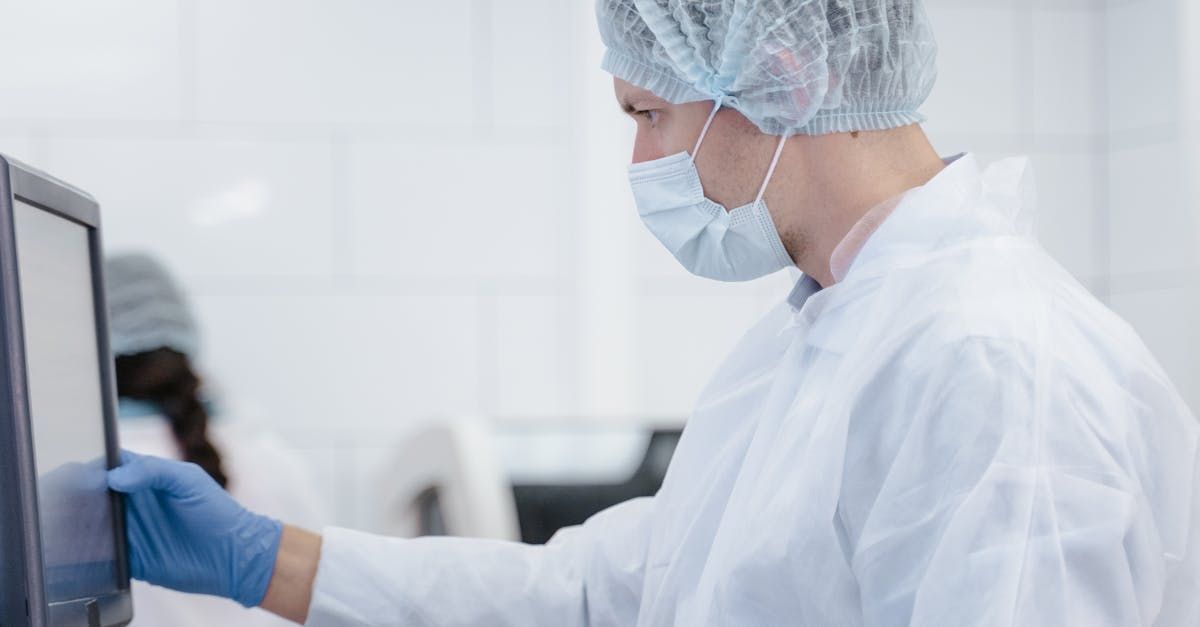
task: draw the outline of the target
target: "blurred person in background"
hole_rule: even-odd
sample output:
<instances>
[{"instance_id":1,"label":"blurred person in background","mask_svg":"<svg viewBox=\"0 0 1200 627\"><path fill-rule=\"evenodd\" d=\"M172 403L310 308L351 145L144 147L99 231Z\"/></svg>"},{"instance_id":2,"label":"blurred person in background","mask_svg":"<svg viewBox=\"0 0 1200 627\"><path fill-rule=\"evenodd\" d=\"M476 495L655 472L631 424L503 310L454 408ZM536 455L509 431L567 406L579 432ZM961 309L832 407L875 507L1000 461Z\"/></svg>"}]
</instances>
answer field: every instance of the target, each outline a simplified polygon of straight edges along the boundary
<instances>
[{"instance_id":1,"label":"blurred person in background","mask_svg":"<svg viewBox=\"0 0 1200 627\"><path fill-rule=\"evenodd\" d=\"M936 44L920 0L598 0L598 17L619 104L637 122L630 182L644 224L688 271L717 281L748 281L795 265L804 273L789 296L747 333L701 394L657 495L617 504L540 546L462 538L393 539L333 528L316 535L240 506L197 467L136 455L109 474L110 487L127 494L132 574L180 590L226 596L317 627L361 625L689 625L1020 625L1200 625L1199 424L1138 336L1043 251L1029 233L1031 191L1025 159L1005 160L983 168L972 155L939 158L920 126L919 108L935 82Z\"/></svg>"},{"instance_id":2,"label":"blurred person in background","mask_svg":"<svg viewBox=\"0 0 1200 627\"><path fill-rule=\"evenodd\" d=\"M194 316L178 284L161 263L149 255L132 253L110 256L106 261L106 287L119 402L118 423L121 448L134 452L193 463L234 498L272 516L290 520L303 519L317 526L323 522L305 466L270 436L238 425L233 419L216 415L192 361L199 352L199 335ZM262 610L247 612L235 603L219 598L194 596L134 581L136 608L134 624L149 627L226 627L231 626L266 627L291 624Z\"/></svg>"}]
</instances>

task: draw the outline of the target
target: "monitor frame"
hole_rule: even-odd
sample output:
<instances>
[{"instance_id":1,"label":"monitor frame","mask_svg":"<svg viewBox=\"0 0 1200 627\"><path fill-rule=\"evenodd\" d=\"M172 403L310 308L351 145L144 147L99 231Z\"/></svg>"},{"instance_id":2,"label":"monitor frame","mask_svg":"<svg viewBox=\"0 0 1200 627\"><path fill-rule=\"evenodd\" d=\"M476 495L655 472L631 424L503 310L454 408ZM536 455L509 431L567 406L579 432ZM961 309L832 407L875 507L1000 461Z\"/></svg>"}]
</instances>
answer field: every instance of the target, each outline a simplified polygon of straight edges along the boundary
<instances>
[{"instance_id":1,"label":"monitor frame","mask_svg":"<svg viewBox=\"0 0 1200 627\"><path fill-rule=\"evenodd\" d=\"M108 331L108 313L105 299L99 205L90 195L40 171L0 154L0 547L20 547L5 554L0 569L0 624L16 627L116 627L130 623L133 615L126 541L123 498L110 491L117 563L117 593L48 604L46 597L35 464L26 372L25 346L14 222L15 201L19 201L84 226L88 232L102 396L107 464L110 469L120 464L116 427L116 384Z\"/></svg>"}]
</instances>

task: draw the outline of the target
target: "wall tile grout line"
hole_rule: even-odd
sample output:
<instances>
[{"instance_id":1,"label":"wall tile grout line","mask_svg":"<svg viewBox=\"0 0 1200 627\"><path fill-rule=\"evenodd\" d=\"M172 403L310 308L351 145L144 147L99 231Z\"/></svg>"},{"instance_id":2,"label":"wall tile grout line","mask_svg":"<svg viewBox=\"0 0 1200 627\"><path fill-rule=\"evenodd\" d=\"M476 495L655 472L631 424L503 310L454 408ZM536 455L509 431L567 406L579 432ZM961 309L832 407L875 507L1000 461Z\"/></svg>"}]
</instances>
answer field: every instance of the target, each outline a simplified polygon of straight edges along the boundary
<instances>
[{"instance_id":1,"label":"wall tile grout line","mask_svg":"<svg viewBox=\"0 0 1200 627\"><path fill-rule=\"evenodd\" d=\"M492 0L471 0L470 9L470 36L473 101L474 132L478 138L489 138L494 134L496 125L495 106L495 70L493 66L494 48L494 39L492 14L493 8Z\"/></svg>"},{"instance_id":2,"label":"wall tile grout line","mask_svg":"<svg viewBox=\"0 0 1200 627\"><path fill-rule=\"evenodd\" d=\"M557 146L564 128L558 126L497 126L483 136L477 134L474 126L426 124L411 125L356 123L340 121L304 123L286 123L247 121L210 121L90 119L16 118L1 118L0 133L12 135L26 135L40 128L53 127L58 134L81 138L106 139L227 139L265 141L325 141L332 132L340 132L359 143L387 143L496 146Z\"/></svg>"},{"instance_id":3,"label":"wall tile grout line","mask_svg":"<svg viewBox=\"0 0 1200 627\"><path fill-rule=\"evenodd\" d=\"M478 406L477 411L482 416L492 415L497 412L499 405L499 392L497 384L505 368L505 364L500 363L499 346L499 330L497 324L499 318L498 297L495 287L486 280L479 280L475 288L477 298L476 309L476 343L478 352L476 378Z\"/></svg>"},{"instance_id":4,"label":"wall tile grout line","mask_svg":"<svg viewBox=\"0 0 1200 627\"><path fill-rule=\"evenodd\" d=\"M1032 86L1036 84L1036 76L1038 72L1038 61L1034 55L1035 46L1034 11L1033 0L1014 0L1011 17L1014 21L1014 31L1018 39L1014 48L1014 63L1019 76L1028 76L1030 89L1016 89L1013 95L1017 112L1018 126L1021 130L1018 136L1020 143L1030 146L1034 145L1037 102L1038 95Z\"/></svg>"},{"instance_id":5,"label":"wall tile grout line","mask_svg":"<svg viewBox=\"0 0 1200 627\"><path fill-rule=\"evenodd\" d=\"M350 286L356 282L356 274L355 257L353 251L353 230L357 205L350 183L351 152L349 143L341 133L335 131L329 139L330 157L330 226L332 275L337 283Z\"/></svg>"},{"instance_id":6,"label":"wall tile grout line","mask_svg":"<svg viewBox=\"0 0 1200 627\"><path fill-rule=\"evenodd\" d=\"M1111 68L1108 23L1110 7L1106 5L1099 10L1093 18L1095 32L1093 57L1099 65L1093 95L1097 110L1097 118L1102 126L1099 150L1093 161L1094 208L1093 243L1093 252L1100 267L1105 269L1100 281L1095 286L1095 295L1106 304L1111 305L1113 280L1112 253L1112 191L1110 181L1112 152L1111 111L1109 99L1109 88L1111 84Z\"/></svg>"},{"instance_id":7,"label":"wall tile grout line","mask_svg":"<svg viewBox=\"0 0 1200 627\"><path fill-rule=\"evenodd\" d=\"M180 120L186 122L194 122L198 116L198 33L196 15L196 0L177 0L180 74Z\"/></svg>"},{"instance_id":8,"label":"wall tile grout line","mask_svg":"<svg viewBox=\"0 0 1200 627\"><path fill-rule=\"evenodd\" d=\"M1110 275L1109 280L1110 291L1112 296L1179 289L1195 289L1200 288L1200 267L1192 267L1160 271L1117 274Z\"/></svg>"}]
</instances>

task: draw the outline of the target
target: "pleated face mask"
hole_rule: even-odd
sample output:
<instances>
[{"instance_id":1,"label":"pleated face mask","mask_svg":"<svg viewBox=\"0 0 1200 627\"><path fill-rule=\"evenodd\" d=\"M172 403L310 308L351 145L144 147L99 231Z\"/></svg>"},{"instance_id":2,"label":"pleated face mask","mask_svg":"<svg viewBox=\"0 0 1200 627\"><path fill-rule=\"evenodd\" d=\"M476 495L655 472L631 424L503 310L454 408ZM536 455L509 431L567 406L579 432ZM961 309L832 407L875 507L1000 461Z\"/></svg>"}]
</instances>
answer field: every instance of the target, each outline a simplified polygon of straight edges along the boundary
<instances>
[{"instance_id":1,"label":"pleated face mask","mask_svg":"<svg viewBox=\"0 0 1200 627\"><path fill-rule=\"evenodd\" d=\"M630 165L629 178L639 215L649 230L689 272L701 277L728 282L752 280L794 265L778 234L763 197L779 159L786 137L781 138L770 167L756 199L750 204L730 210L706 197L694 159L721 104L718 100L704 127L692 153L682 152L664 158Z\"/></svg>"}]
</instances>

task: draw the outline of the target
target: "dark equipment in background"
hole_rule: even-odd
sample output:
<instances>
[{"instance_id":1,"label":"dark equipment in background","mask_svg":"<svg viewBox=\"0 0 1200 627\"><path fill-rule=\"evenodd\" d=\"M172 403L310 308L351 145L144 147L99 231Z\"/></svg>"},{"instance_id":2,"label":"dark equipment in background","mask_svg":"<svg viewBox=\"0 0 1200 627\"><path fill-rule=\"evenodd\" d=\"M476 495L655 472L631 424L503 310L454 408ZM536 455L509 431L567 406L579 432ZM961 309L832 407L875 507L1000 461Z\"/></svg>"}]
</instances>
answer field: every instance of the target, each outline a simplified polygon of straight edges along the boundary
<instances>
[{"instance_id":1,"label":"dark equipment in background","mask_svg":"<svg viewBox=\"0 0 1200 627\"><path fill-rule=\"evenodd\" d=\"M644 456L636 471L628 480L618 484L597 484L591 485L569 484L535 484L513 485L522 542L535 544L545 543L561 528L582 523L590 516L609 507L633 498L654 495L661 486L669 464L682 432L677 431L657 431L652 434Z\"/></svg>"}]
</instances>

